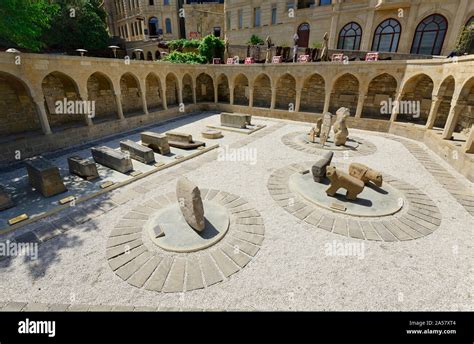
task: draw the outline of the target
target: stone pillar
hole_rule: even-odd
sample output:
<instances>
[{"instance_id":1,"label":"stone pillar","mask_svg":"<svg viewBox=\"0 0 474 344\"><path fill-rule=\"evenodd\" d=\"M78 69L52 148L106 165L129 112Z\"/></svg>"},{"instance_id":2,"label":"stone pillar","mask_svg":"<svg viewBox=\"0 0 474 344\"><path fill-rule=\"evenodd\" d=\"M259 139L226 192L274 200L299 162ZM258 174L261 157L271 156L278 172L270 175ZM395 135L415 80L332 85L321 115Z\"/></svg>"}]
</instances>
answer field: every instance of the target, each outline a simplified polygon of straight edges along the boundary
<instances>
[{"instance_id":1,"label":"stone pillar","mask_svg":"<svg viewBox=\"0 0 474 344\"><path fill-rule=\"evenodd\" d=\"M118 115L118 118L121 120L125 118L124 116L121 99L121 93L116 93L115 96L116 103Z\"/></svg>"},{"instance_id":2,"label":"stone pillar","mask_svg":"<svg viewBox=\"0 0 474 344\"><path fill-rule=\"evenodd\" d=\"M456 99L453 98L451 102L451 106L449 114L442 134L442 139L449 140L451 139L458 120L459 115L461 111L464 107L464 102L461 102Z\"/></svg>"},{"instance_id":3,"label":"stone pillar","mask_svg":"<svg viewBox=\"0 0 474 344\"><path fill-rule=\"evenodd\" d=\"M168 109L167 102L167 98L166 93L167 95L166 86L166 82L164 86L162 89L162 99L163 109L166 110Z\"/></svg>"},{"instance_id":4,"label":"stone pillar","mask_svg":"<svg viewBox=\"0 0 474 344\"><path fill-rule=\"evenodd\" d=\"M36 110L42 129L43 133L46 135L52 134L52 133L48 119L43 97L39 97L35 99L34 100L36 106Z\"/></svg>"},{"instance_id":5,"label":"stone pillar","mask_svg":"<svg viewBox=\"0 0 474 344\"><path fill-rule=\"evenodd\" d=\"M234 103L234 89L233 87L229 87L230 97L230 105L233 105Z\"/></svg>"},{"instance_id":6,"label":"stone pillar","mask_svg":"<svg viewBox=\"0 0 474 344\"><path fill-rule=\"evenodd\" d=\"M474 125L471 125L470 133L466 142L464 148L465 153L474 153Z\"/></svg>"},{"instance_id":7,"label":"stone pillar","mask_svg":"<svg viewBox=\"0 0 474 344\"><path fill-rule=\"evenodd\" d=\"M398 52L403 53L410 53L411 45L413 41L413 34L417 25L418 25L421 19L418 15L420 4L422 2L413 2L409 9L405 8L401 8L403 9L405 17L408 9L408 17L406 21L406 28L403 28L401 34L399 41L399 47Z\"/></svg>"},{"instance_id":8,"label":"stone pillar","mask_svg":"<svg viewBox=\"0 0 474 344\"><path fill-rule=\"evenodd\" d=\"M253 107L253 87L249 87L249 107Z\"/></svg>"},{"instance_id":9,"label":"stone pillar","mask_svg":"<svg viewBox=\"0 0 474 344\"><path fill-rule=\"evenodd\" d=\"M218 86L216 82L214 85L214 103L218 103Z\"/></svg>"},{"instance_id":10,"label":"stone pillar","mask_svg":"<svg viewBox=\"0 0 474 344\"><path fill-rule=\"evenodd\" d=\"M357 118L361 118L362 113L364 104L366 97L366 92L364 91L359 91L359 93L357 105L355 116Z\"/></svg>"},{"instance_id":11,"label":"stone pillar","mask_svg":"<svg viewBox=\"0 0 474 344\"><path fill-rule=\"evenodd\" d=\"M182 85L178 85L178 104L180 107L182 103L183 105L183 96L182 89L184 89L180 86Z\"/></svg>"},{"instance_id":12,"label":"stone pillar","mask_svg":"<svg viewBox=\"0 0 474 344\"><path fill-rule=\"evenodd\" d=\"M367 14L365 25L361 39L360 50L364 51L368 51L371 49L370 45L372 41L371 36L373 31L372 29L374 18L375 11L373 10L368 13Z\"/></svg>"},{"instance_id":13,"label":"stone pillar","mask_svg":"<svg viewBox=\"0 0 474 344\"><path fill-rule=\"evenodd\" d=\"M90 114L88 114L84 113L84 115L87 126L92 126L93 124L92 117L91 119ZM82 95L80 96L82 101L86 102L88 101L88 97L86 95Z\"/></svg>"},{"instance_id":14,"label":"stone pillar","mask_svg":"<svg viewBox=\"0 0 474 344\"><path fill-rule=\"evenodd\" d=\"M296 99L295 108L295 112L299 112L300 110L301 101L302 89L300 88L301 89L297 89L296 94Z\"/></svg>"},{"instance_id":15,"label":"stone pillar","mask_svg":"<svg viewBox=\"0 0 474 344\"><path fill-rule=\"evenodd\" d=\"M331 21L329 35L328 45L329 49L335 49L337 44L338 32L337 30L338 26L339 19L340 13L340 4L338 3L334 3L333 1L333 12L331 17Z\"/></svg>"},{"instance_id":16,"label":"stone pillar","mask_svg":"<svg viewBox=\"0 0 474 344\"><path fill-rule=\"evenodd\" d=\"M197 104L197 99L196 88L196 84L193 78L192 90L193 94L193 104Z\"/></svg>"},{"instance_id":17,"label":"stone pillar","mask_svg":"<svg viewBox=\"0 0 474 344\"><path fill-rule=\"evenodd\" d=\"M436 120L438 112L439 107L443 99L439 96L433 95L432 97L432 101L430 109L430 112L427 120L426 127L428 129L432 129Z\"/></svg>"},{"instance_id":18,"label":"stone pillar","mask_svg":"<svg viewBox=\"0 0 474 344\"><path fill-rule=\"evenodd\" d=\"M270 109L275 109L276 101L276 87L272 87L271 104Z\"/></svg>"},{"instance_id":19,"label":"stone pillar","mask_svg":"<svg viewBox=\"0 0 474 344\"><path fill-rule=\"evenodd\" d=\"M326 90L325 95L325 100L324 104L323 113L324 115L324 113L329 111L331 97L332 95L331 91Z\"/></svg>"},{"instance_id":20,"label":"stone pillar","mask_svg":"<svg viewBox=\"0 0 474 344\"><path fill-rule=\"evenodd\" d=\"M390 122L395 122L399 113L400 100L401 102L403 95L404 94L398 93L395 100L395 105L392 109L391 115Z\"/></svg>"},{"instance_id":21,"label":"stone pillar","mask_svg":"<svg viewBox=\"0 0 474 344\"><path fill-rule=\"evenodd\" d=\"M141 91L140 92L142 102L143 112L147 115L149 114L147 106L146 96L145 92Z\"/></svg>"}]
</instances>

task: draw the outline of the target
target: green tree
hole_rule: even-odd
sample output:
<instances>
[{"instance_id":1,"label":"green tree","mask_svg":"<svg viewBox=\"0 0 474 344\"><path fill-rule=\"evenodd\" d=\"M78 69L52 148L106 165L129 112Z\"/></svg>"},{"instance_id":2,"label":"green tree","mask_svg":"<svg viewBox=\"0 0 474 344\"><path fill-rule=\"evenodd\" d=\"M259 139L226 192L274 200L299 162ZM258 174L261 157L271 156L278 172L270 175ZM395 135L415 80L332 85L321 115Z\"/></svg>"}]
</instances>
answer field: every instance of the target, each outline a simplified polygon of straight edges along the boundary
<instances>
[{"instance_id":1,"label":"green tree","mask_svg":"<svg viewBox=\"0 0 474 344\"><path fill-rule=\"evenodd\" d=\"M52 49L71 50L81 48L94 50L95 49L101 49L107 46L109 39L106 22L106 14L102 6L102 1L96 0L55 0L60 7L60 9L53 18L51 28L44 34L43 38L47 46Z\"/></svg>"},{"instance_id":2,"label":"green tree","mask_svg":"<svg viewBox=\"0 0 474 344\"><path fill-rule=\"evenodd\" d=\"M52 17L58 10L58 6L43 0L0 0L0 41L5 45L10 45L28 49L35 51L39 51L43 47L43 43L40 38L49 27Z\"/></svg>"},{"instance_id":3,"label":"green tree","mask_svg":"<svg viewBox=\"0 0 474 344\"><path fill-rule=\"evenodd\" d=\"M212 62L212 58L223 58L224 50L224 41L219 38L213 35L209 35L204 37L199 45L199 54L206 58L207 62Z\"/></svg>"}]
</instances>

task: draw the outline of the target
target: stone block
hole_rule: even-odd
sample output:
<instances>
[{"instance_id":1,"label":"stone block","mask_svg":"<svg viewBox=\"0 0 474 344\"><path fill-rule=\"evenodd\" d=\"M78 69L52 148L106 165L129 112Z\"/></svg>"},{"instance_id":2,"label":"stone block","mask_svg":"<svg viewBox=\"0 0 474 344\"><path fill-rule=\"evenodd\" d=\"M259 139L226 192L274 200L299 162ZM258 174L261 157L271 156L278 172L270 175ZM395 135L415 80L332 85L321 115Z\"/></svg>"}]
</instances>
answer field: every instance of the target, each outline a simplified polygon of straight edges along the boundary
<instances>
[{"instance_id":1,"label":"stone block","mask_svg":"<svg viewBox=\"0 0 474 344\"><path fill-rule=\"evenodd\" d=\"M193 135L177 132L170 132L166 133L166 137L167 135L169 145L172 147L189 150L187 149L195 149L202 146L202 147L206 146L204 142L197 141L193 141L192 136Z\"/></svg>"},{"instance_id":2,"label":"stone block","mask_svg":"<svg viewBox=\"0 0 474 344\"><path fill-rule=\"evenodd\" d=\"M67 158L70 173L75 174L85 179L90 180L98 178L99 176L95 162L89 159L84 159L79 156L72 156Z\"/></svg>"},{"instance_id":3,"label":"stone block","mask_svg":"<svg viewBox=\"0 0 474 344\"><path fill-rule=\"evenodd\" d=\"M152 148L146 147L135 142L130 140L120 141L120 147L123 152L128 152L131 158L146 164L152 163L156 162L155 161L154 153Z\"/></svg>"},{"instance_id":4,"label":"stone block","mask_svg":"<svg viewBox=\"0 0 474 344\"><path fill-rule=\"evenodd\" d=\"M223 112L225 113L221 113L220 117L221 125L236 128L244 129L248 126L246 125L251 125L251 115L235 113L227 113Z\"/></svg>"},{"instance_id":5,"label":"stone block","mask_svg":"<svg viewBox=\"0 0 474 344\"><path fill-rule=\"evenodd\" d=\"M127 173L133 170L132 162L129 155L124 153L105 146L91 148L91 152L93 157L96 162L100 164L115 170L122 173Z\"/></svg>"},{"instance_id":6,"label":"stone block","mask_svg":"<svg viewBox=\"0 0 474 344\"><path fill-rule=\"evenodd\" d=\"M188 179L183 177L178 180L176 188L176 194L181 211L187 223L195 230L199 232L203 231L205 227L204 210L201 194L199 188Z\"/></svg>"},{"instance_id":7,"label":"stone block","mask_svg":"<svg viewBox=\"0 0 474 344\"><path fill-rule=\"evenodd\" d=\"M215 130L210 129L206 130L201 133L203 138L210 139L218 139L223 137L222 132L218 130Z\"/></svg>"},{"instance_id":8,"label":"stone block","mask_svg":"<svg viewBox=\"0 0 474 344\"><path fill-rule=\"evenodd\" d=\"M3 210L13 207L15 205L10 196L0 184L0 211Z\"/></svg>"},{"instance_id":9,"label":"stone block","mask_svg":"<svg viewBox=\"0 0 474 344\"><path fill-rule=\"evenodd\" d=\"M25 164L27 169L29 180L30 185L40 192L43 196L48 197L67 191L67 189L64 184L61 178L58 167L54 166L51 162L41 157L39 157L26 161Z\"/></svg>"},{"instance_id":10,"label":"stone block","mask_svg":"<svg viewBox=\"0 0 474 344\"><path fill-rule=\"evenodd\" d=\"M141 136L142 145L146 146L152 149L156 152L160 154L165 155L170 153L170 147L169 145L167 136L165 135L152 132L143 132L142 131Z\"/></svg>"}]
</instances>

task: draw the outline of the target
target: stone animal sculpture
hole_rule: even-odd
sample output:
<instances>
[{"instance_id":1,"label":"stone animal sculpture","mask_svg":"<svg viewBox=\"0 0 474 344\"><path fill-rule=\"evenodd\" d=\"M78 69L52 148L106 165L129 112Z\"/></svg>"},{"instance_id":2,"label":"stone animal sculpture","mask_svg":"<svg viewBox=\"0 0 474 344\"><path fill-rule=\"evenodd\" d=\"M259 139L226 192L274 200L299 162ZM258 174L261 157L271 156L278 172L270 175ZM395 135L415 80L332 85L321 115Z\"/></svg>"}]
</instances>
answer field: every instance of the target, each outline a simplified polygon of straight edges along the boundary
<instances>
[{"instance_id":1,"label":"stone animal sculpture","mask_svg":"<svg viewBox=\"0 0 474 344\"><path fill-rule=\"evenodd\" d=\"M351 200L357 199L357 195L363 191L365 184L360 180L348 174L341 171L337 170L335 166L331 165L326 168L326 176L330 181L330 187L326 191L327 195L334 196L338 190L338 189L343 188L347 190L346 195L346 199Z\"/></svg>"},{"instance_id":2,"label":"stone animal sculpture","mask_svg":"<svg viewBox=\"0 0 474 344\"><path fill-rule=\"evenodd\" d=\"M383 183L383 177L381 173L368 167L368 166L358 163L351 163L349 166L349 174L365 183L366 185L371 182L377 186L381 187Z\"/></svg>"},{"instance_id":3,"label":"stone animal sculpture","mask_svg":"<svg viewBox=\"0 0 474 344\"><path fill-rule=\"evenodd\" d=\"M334 154L332 151L327 151L329 152L324 153L323 157L316 162L312 167L311 169L313 177L314 182L321 182L324 177L325 177L326 173L326 169L328 165L330 165L332 159Z\"/></svg>"},{"instance_id":4,"label":"stone animal sculpture","mask_svg":"<svg viewBox=\"0 0 474 344\"><path fill-rule=\"evenodd\" d=\"M346 123L346 118L350 116L350 111L348 108L342 107L337 110L336 115L336 120L333 126L334 136L334 142L336 146L346 145L345 144L346 142L349 134L348 129Z\"/></svg>"},{"instance_id":5,"label":"stone animal sculpture","mask_svg":"<svg viewBox=\"0 0 474 344\"><path fill-rule=\"evenodd\" d=\"M309 141L313 143L315 142L315 138L320 136L322 124L322 118L320 118L316 121L316 125L312 127L308 135L308 137Z\"/></svg>"}]
</instances>

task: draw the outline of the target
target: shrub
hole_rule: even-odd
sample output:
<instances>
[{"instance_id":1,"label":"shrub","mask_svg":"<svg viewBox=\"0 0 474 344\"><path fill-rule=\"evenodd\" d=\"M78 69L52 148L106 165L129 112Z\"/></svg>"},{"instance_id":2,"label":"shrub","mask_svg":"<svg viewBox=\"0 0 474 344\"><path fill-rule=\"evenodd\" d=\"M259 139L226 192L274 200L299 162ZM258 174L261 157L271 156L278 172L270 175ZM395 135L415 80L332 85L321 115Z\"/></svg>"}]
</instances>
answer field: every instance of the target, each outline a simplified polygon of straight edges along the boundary
<instances>
[{"instance_id":1,"label":"shrub","mask_svg":"<svg viewBox=\"0 0 474 344\"><path fill-rule=\"evenodd\" d=\"M264 43L263 39L261 39L258 35L254 34L250 37L250 40L246 43L252 45L257 45L262 44Z\"/></svg>"},{"instance_id":2,"label":"shrub","mask_svg":"<svg viewBox=\"0 0 474 344\"><path fill-rule=\"evenodd\" d=\"M161 60L164 61L173 63L186 64L202 64L206 63L206 58L200 55L191 52L187 53L185 53L177 51L173 51Z\"/></svg>"},{"instance_id":3,"label":"shrub","mask_svg":"<svg viewBox=\"0 0 474 344\"><path fill-rule=\"evenodd\" d=\"M223 40L213 35L209 35L204 37L201 42L199 46L199 53L202 57L206 59L207 62L212 62L212 58L219 58L223 59L224 49L225 49Z\"/></svg>"}]
</instances>

